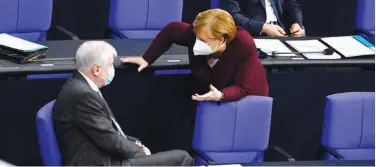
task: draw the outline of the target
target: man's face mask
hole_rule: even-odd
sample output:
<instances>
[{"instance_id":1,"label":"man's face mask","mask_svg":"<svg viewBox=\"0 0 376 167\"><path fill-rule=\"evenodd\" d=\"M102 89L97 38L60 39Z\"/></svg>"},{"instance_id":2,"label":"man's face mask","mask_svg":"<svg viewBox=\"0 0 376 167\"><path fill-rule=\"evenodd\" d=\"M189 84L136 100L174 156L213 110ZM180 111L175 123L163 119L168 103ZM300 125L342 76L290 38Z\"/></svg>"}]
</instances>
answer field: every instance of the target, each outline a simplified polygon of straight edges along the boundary
<instances>
[{"instance_id":1,"label":"man's face mask","mask_svg":"<svg viewBox=\"0 0 376 167\"><path fill-rule=\"evenodd\" d=\"M100 78L101 78L105 81L104 86L106 86L110 84L114 78L115 74L115 70L113 64L112 67L108 69L108 76L106 80L104 77L100 76Z\"/></svg>"}]
</instances>

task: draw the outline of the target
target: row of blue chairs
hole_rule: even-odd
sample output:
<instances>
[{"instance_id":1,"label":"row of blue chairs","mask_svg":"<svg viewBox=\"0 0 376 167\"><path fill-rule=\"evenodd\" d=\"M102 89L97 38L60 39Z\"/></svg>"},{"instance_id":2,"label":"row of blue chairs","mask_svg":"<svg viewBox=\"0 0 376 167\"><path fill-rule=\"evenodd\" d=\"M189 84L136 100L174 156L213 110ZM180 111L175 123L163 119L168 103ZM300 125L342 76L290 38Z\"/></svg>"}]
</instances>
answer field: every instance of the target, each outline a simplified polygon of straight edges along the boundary
<instances>
[{"instance_id":1,"label":"row of blue chairs","mask_svg":"<svg viewBox=\"0 0 376 167\"><path fill-rule=\"evenodd\" d=\"M122 38L137 39L153 39L165 25L173 21L181 21L183 8L183 0L165 0L161 1L151 0L111 0L110 15L109 13L108 32L110 37L116 39ZM39 0L35 1L19 0L0 0L0 33L7 33L31 41L41 41L46 39L46 35L51 26L52 11L53 5L53 0ZM356 25L357 33L369 39L373 42L374 40L375 22L374 14L375 0L358 0L356 16ZM74 40L79 38L59 25L55 28L68 35ZM220 7L220 0L211 0L211 8L216 8Z\"/></svg>"},{"instance_id":2,"label":"row of blue chairs","mask_svg":"<svg viewBox=\"0 0 376 167\"><path fill-rule=\"evenodd\" d=\"M264 151L269 148L273 148L288 158L289 161L296 161L293 157L277 146L269 147L269 138L272 110L273 100L271 97L249 96L237 101L220 104L213 102L202 102L198 103L193 142L193 147L197 154L195 161L195 165L219 164L228 164L239 163L244 164L259 163L263 161ZM322 145L326 152L323 160L374 160L375 134L374 123L375 113L375 101L374 92L349 92L330 95L326 97L325 118L322 135ZM61 165L61 161L59 149L54 132L51 115L54 102L53 100L40 109L37 114L37 129L40 151L44 165L55 166Z\"/></svg>"},{"instance_id":3,"label":"row of blue chairs","mask_svg":"<svg viewBox=\"0 0 376 167\"><path fill-rule=\"evenodd\" d=\"M111 0L110 15L108 25L111 37L117 39L117 38L142 39L146 38L151 39L155 37L164 26L173 21L181 21L183 6L183 0L165 0L161 1L151 0ZM53 0L38 0L34 1L22 0L0 0L0 33L6 33L33 42L46 40L47 33L51 28L51 23L53 7ZM61 26L57 26L56 29L59 30L67 35L72 39L79 39L76 35Z\"/></svg>"}]
</instances>

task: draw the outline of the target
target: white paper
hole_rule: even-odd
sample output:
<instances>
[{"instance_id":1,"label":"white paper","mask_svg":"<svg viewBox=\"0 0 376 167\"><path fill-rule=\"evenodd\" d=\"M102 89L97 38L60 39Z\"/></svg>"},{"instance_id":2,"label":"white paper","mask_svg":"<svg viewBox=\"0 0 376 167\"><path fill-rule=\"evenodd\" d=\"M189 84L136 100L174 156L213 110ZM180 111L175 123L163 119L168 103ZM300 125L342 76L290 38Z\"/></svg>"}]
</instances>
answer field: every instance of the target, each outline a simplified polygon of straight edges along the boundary
<instances>
[{"instance_id":1,"label":"white paper","mask_svg":"<svg viewBox=\"0 0 376 167\"><path fill-rule=\"evenodd\" d=\"M318 52L323 51L328 48L328 47L318 40L292 40L290 41L286 41L289 45L299 52ZM308 59L341 59L341 56L338 54L334 52L332 55L325 55L322 53L310 53L302 54Z\"/></svg>"},{"instance_id":2,"label":"white paper","mask_svg":"<svg viewBox=\"0 0 376 167\"><path fill-rule=\"evenodd\" d=\"M345 36L341 37L332 37L322 38L322 40L340 53L345 57L353 57L357 56L370 55L375 54L375 51L364 45L353 37L351 36Z\"/></svg>"},{"instance_id":3,"label":"white paper","mask_svg":"<svg viewBox=\"0 0 376 167\"><path fill-rule=\"evenodd\" d=\"M27 52L34 51L48 47L41 45L25 40L19 38L3 33L1 33L0 36L0 45L6 46L12 48L23 51Z\"/></svg>"},{"instance_id":4,"label":"white paper","mask_svg":"<svg viewBox=\"0 0 376 167\"><path fill-rule=\"evenodd\" d=\"M269 55L271 55L273 51L278 52L292 52L288 47L283 44L280 40L276 39L254 39L255 43L257 48L261 49L261 50ZM278 56L282 57L286 56L287 57L296 56L298 55L292 53L290 54L279 54Z\"/></svg>"}]
</instances>

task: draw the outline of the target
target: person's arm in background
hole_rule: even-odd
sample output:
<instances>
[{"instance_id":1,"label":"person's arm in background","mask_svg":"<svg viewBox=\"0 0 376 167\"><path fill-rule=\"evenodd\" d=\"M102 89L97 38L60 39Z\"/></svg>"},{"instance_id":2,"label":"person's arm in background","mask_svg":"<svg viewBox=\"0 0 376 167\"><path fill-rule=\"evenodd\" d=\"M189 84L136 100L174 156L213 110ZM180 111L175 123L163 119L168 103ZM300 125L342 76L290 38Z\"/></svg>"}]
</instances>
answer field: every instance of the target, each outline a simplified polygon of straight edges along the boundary
<instances>
[{"instance_id":1,"label":"person's arm in background","mask_svg":"<svg viewBox=\"0 0 376 167\"><path fill-rule=\"evenodd\" d=\"M176 44L184 46L188 46L193 39L194 35L193 34L193 29L192 25L182 22L171 22L166 26L162 29L153 41L142 57L129 57L120 59L122 63L131 63L139 65L138 71L141 71L149 65L153 63L175 43Z\"/></svg>"},{"instance_id":2,"label":"person's arm in background","mask_svg":"<svg viewBox=\"0 0 376 167\"><path fill-rule=\"evenodd\" d=\"M302 11L299 5L299 4L296 3L296 0L285 0L284 5L284 9L288 18L291 23L290 28L291 33L296 32L297 36L301 36L305 35L303 23L303 20ZM293 35L294 37L294 34Z\"/></svg>"},{"instance_id":3,"label":"person's arm in background","mask_svg":"<svg viewBox=\"0 0 376 167\"><path fill-rule=\"evenodd\" d=\"M193 29L191 25L183 22L171 22L161 30L162 31L158 34L149 47L142 57L145 60L150 64L151 64L170 48L173 44L176 44L184 46L188 46L190 42L192 37Z\"/></svg>"},{"instance_id":4,"label":"person's arm in background","mask_svg":"<svg viewBox=\"0 0 376 167\"><path fill-rule=\"evenodd\" d=\"M221 0L221 8L229 12L233 17L236 24L245 29L253 35L251 36L259 36L264 25L264 22L256 21L251 19L245 15L240 6L240 2L243 0Z\"/></svg>"}]
</instances>

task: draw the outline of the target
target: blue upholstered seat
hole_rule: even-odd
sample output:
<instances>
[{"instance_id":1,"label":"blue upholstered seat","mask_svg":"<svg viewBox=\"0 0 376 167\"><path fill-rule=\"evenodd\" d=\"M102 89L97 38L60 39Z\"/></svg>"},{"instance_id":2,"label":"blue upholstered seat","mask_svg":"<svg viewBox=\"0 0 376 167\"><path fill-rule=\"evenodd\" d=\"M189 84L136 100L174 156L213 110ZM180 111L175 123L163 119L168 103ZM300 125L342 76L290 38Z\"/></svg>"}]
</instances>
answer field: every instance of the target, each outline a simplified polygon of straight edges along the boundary
<instances>
[{"instance_id":1,"label":"blue upholstered seat","mask_svg":"<svg viewBox=\"0 0 376 167\"><path fill-rule=\"evenodd\" d=\"M47 31L50 29L51 21L52 14L53 0L0 0L0 33L7 33L20 38L31 41L38 41L45 40Z\"/></svg>"},{"instance_id":2,"label":"blue upholstered seat","mask_svg":"<svg viewBox=\"0 0 376 167\"><path fill-rule=\"evenodd\" d=\"M193 148L202 155L208 157L217 164L222 164L241 163L241 164L262 162L264 150L268 147L272 108L273 99L269 97L253 96L248 96L238 101L219 104L212 102L202 102L198 103L193 143ZM196 165L205 165L206 163L201 157L197 157L195 161Z\"/></svg>"},{"instance_id":3,"label":"blue upholstered seat","mask_svg":"<svg viewBox=\"0 0 376 167\"><path fill-rule=\"evenodd\" d=\"M375 36L374 34L375 30L375 0L358 0L356 11L356 27L358 34L368 39L374 44Z\"/></svg>"},{"instance_id":4,"label":"blue upholstered seat","mask_svg":"<svg viewBox=\"0 0 376 167\"><path fill-rule=\"evenodd\" d=\"M55 100L50 102L44 106L38 111L36 120L38 139L39 146L42 159L43 162L45 166L58 166L62 165L60 153L55 134L52 119L52 111L54 104Z\"/></svg>"},{"instance_id":5,"label":"blue upholstered seat","mask_svg":"<svg viewBox=\"0 0 376 167\"><path fill-rule=\"evenodd\" d=\"M375 144L375 101L374 92L349 92L347 93L341 93L327 96L322 139L322 145L339 154L346 160L374 160L375 156L374 152ZM328 153L324 155L324 159L331 160L336 158Z\"/></svg>"},{"instance_id":6,"label":"blue upholstered seat","mask_svg":"<svg viewBox=\"0 0 376 167\"><path fill-rule=\"evenodd\" d=\"M165 0L161 1L151 0L111 0L110 14L109 19L109 28L117 33L125 36L130 39L151 39L155 38L158 33L170 22L177 21L181 21L182 15L183 4L183 0ZM110 34L112 38L120 38L114 34Z\"/></svg>"}]
</instances>

